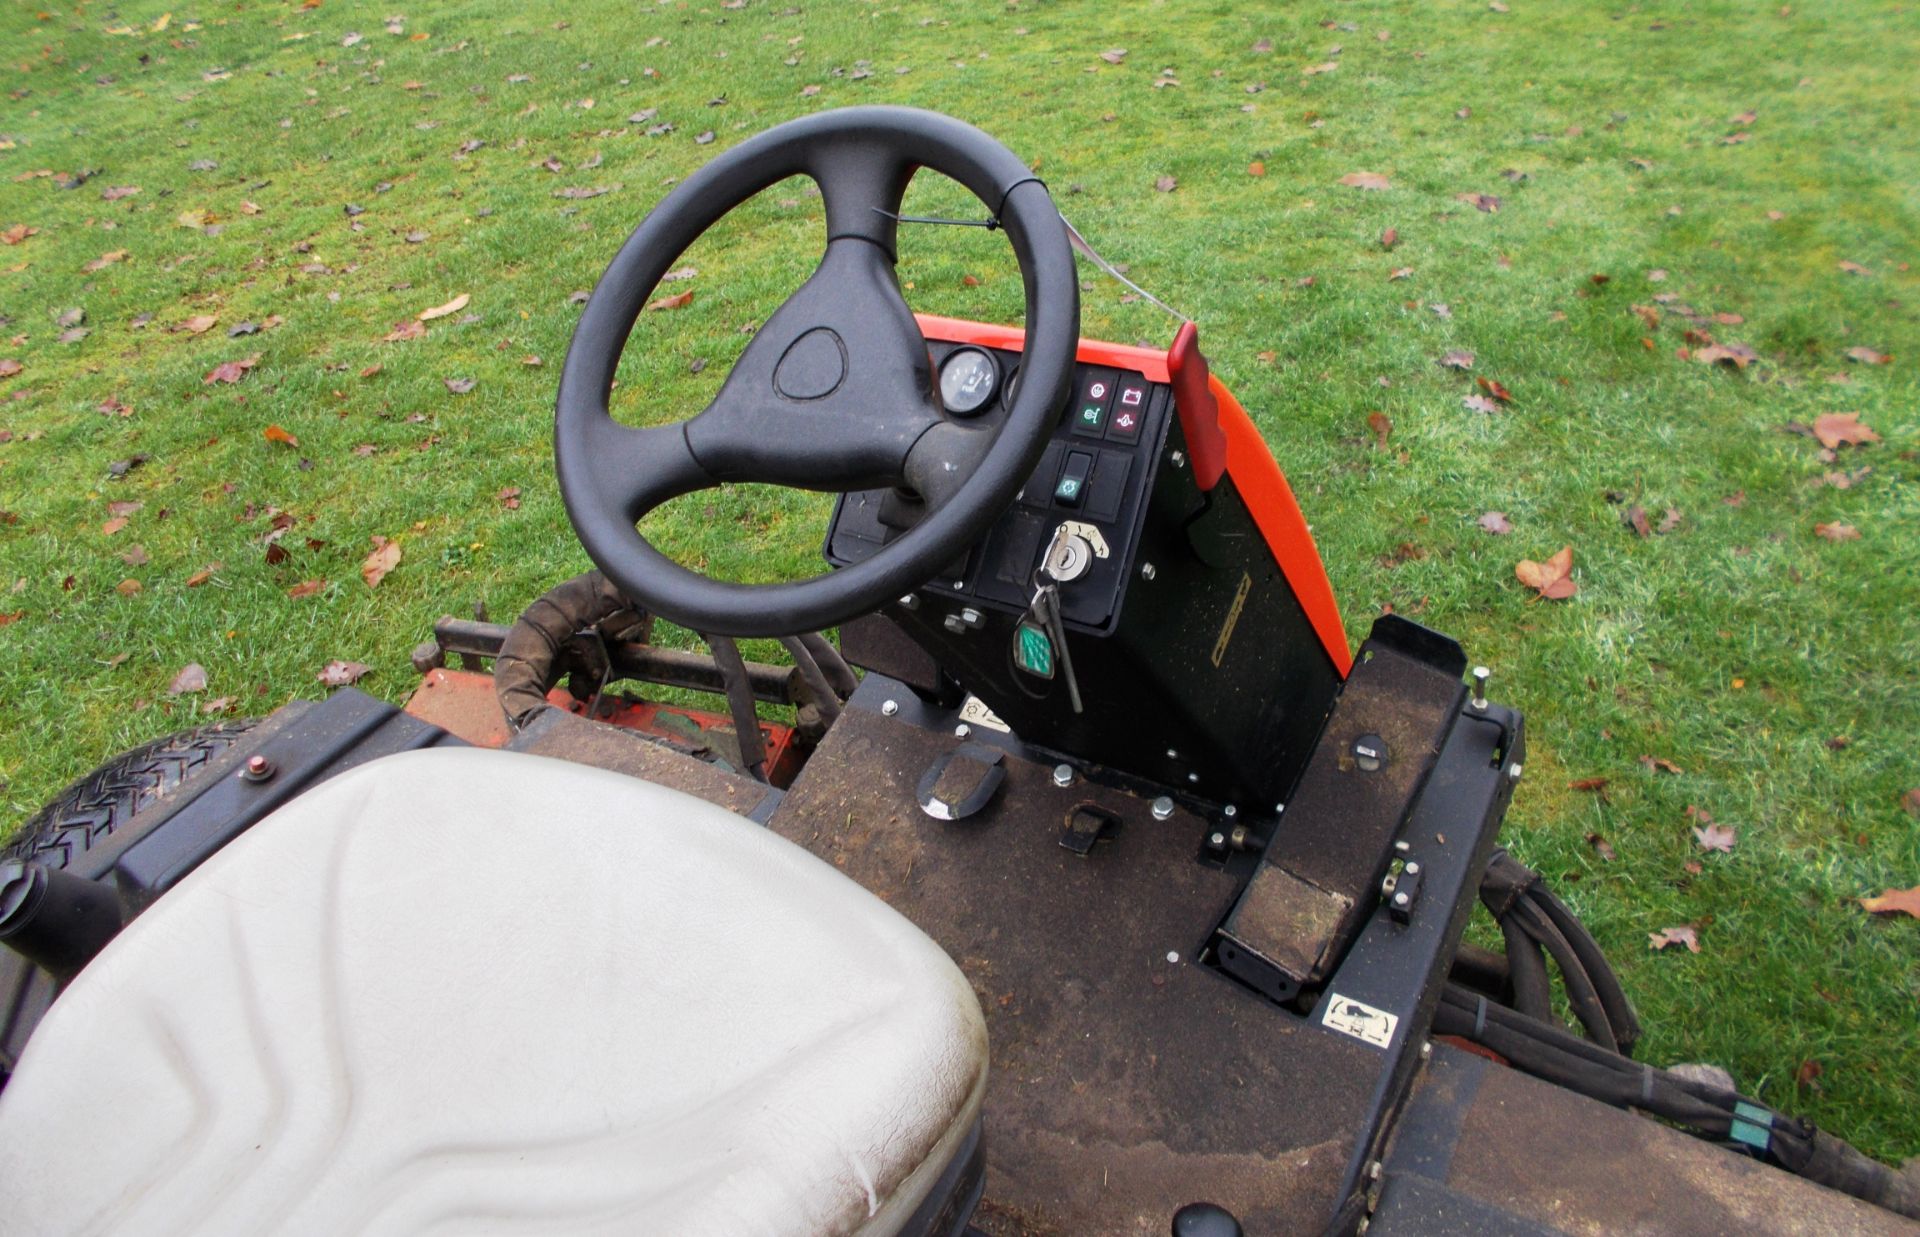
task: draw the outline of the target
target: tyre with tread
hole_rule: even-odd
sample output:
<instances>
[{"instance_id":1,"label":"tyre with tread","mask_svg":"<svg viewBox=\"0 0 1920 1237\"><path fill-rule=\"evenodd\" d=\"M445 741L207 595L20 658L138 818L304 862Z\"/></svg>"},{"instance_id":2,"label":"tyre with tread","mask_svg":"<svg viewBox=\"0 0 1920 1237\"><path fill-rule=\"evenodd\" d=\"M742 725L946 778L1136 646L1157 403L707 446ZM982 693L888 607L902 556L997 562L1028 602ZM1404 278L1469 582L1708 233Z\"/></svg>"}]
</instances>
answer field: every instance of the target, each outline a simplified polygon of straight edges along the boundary
<instances>
[{"instance_id":1,"label":"tyre with tread","mask_svg":"<svg viewBox=\"0 0 1920 1237\"><path fill-rule=\"evenodd\" d=\"M70 785L22 825L0 853L0 861L30 860L60 869L122 828L136 814L174 795L199 772L239 741L257 723L251 719L209 724L161 738L121 753Z\"/></svg>"}]
</instances>

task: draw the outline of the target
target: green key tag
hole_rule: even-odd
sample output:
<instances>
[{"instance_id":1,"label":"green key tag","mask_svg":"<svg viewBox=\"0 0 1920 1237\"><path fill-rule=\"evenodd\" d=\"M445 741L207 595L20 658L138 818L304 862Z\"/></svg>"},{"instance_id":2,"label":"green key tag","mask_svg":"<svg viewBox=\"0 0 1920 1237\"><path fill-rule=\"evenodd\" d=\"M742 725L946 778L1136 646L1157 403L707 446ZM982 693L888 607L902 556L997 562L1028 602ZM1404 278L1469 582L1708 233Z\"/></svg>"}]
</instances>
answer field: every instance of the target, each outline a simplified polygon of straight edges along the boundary
<instances>
[{"instance_id":1,"label":"green key tag","mask_svg":"<svg viewBox=\"0 0 1920 1237\"><path fill-rule=\"evenodd\" d=\"M1017 629L1014 648L1015 664L1021 671L1040 678L1051 679L1055 676L1054 650L1051 641L1043 629L1028 623L1022 623Z\"/></svg>"}]
</instances>

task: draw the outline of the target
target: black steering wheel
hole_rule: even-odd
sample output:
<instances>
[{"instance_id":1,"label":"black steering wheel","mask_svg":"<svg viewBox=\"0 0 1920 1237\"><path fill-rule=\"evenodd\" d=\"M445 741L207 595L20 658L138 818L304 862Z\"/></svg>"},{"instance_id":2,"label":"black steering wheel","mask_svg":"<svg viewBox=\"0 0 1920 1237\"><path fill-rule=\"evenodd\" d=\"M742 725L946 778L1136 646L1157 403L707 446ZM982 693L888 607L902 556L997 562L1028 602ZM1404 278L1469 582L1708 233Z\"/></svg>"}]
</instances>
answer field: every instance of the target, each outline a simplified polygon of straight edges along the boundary
<instances>
[{"instance_id":1,"label":"black steering wheel","mask_svg":"<svg viewBox=\"0 0 1920 1237\"><path fill-rule=\"evenodd\" d=\"M555 452L559 484L570 519L591 559L629 596L672 622L715 636L774 636L819 630L871 611L927 582L991 527L1030 476L1068 393L1079 332L1078 286L1066 228L1045 187L1010 150L971 125L936 113L898 107L860 107L822 113L777 126L725 152L673 189L636 228L599 280L572 337L557 396ZM796 173L814 179L824 200L828 245L817 270L758 330L707 409L677 424L635 429L615 423L607 408L616 366L637 317L663 275L695 240L749 197ZM1027 336L1020 380L1006 419L998 431L947 417L934 392L928 347L895 279L897 217L908 182L920 166L943 173L972 192L1006 231L1022 271ZM677 564L654 548L634 525L674 496L744 480L836 493L898 485L922 497L928 513L917 525L859 564L798 581L756 586L716 580Z\"/></svg>"}]
</instances>

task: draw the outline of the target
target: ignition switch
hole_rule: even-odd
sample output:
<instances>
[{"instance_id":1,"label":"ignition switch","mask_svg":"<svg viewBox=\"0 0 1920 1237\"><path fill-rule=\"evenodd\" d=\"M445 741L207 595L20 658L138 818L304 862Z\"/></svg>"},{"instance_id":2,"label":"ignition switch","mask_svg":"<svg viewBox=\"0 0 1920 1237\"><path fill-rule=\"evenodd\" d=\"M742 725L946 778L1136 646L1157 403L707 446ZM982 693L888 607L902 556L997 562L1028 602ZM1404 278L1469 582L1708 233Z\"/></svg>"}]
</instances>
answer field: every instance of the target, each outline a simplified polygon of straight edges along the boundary
<instances>
[{"instance_id":1,"label":"ignition switch","mask_svg":"<svg viewBox=\"0 0 1920 1237\"><path fill-rule=\"evenodd\" d=\"M1094 549L1086 539L1063 525L1056 533L1048 548L1044 562L1044 572L1056 583L1065 584L1079 579L1090 570L1095 556Z\"/></svg>"}]
</instances>

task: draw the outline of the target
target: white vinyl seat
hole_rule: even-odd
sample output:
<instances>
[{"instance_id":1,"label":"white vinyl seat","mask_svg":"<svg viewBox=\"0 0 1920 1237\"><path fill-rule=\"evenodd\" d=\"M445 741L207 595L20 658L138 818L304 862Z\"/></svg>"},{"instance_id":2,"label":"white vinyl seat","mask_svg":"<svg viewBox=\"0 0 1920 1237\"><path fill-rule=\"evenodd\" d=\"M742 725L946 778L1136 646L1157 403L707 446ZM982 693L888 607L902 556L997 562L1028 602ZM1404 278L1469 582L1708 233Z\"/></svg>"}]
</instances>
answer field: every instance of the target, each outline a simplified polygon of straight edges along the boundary
<instances>
[{"instance_id":1,"label":"white vinyl seat","mask_svg":"<svg viewBox=\"0 0 1920 1237\"><path fill-rule=\"evenodd\" d=\"M976 1124L987 1071L986 1030L972 987L941 949L888 906L809 853L707 802L624 776L537 757L465 748L395 755L341 775L283 807L222 850L132 923L70 984L38 1027L0 1101L0 1232L29 1234L748 1234L893 1233L925 1200Z\"/></svg>"}]
</instances>

